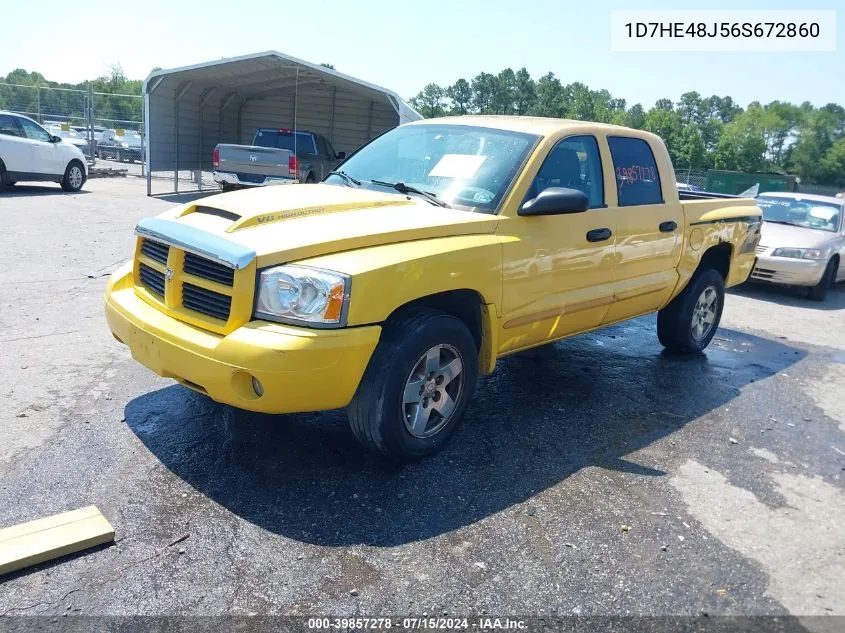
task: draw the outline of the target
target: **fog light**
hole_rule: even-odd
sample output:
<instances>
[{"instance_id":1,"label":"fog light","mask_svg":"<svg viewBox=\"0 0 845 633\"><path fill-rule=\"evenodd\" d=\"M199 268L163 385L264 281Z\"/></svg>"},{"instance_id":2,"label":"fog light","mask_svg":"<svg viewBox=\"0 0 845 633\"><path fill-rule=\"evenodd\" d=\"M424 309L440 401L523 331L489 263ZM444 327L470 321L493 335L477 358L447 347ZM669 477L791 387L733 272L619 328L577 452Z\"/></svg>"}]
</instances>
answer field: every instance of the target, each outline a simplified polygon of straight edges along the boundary
<instances>
[{"instance_id":1,"label":"fog light","mask_svg":"<svg viewBox=\"0 0 845 633\"><path fill-rule=\"evenodd\" d=\"M252 377L252 386L254 391L258 397L263 396L264 390L262 383L255 377Z\"/></svg>"}]
</instances>

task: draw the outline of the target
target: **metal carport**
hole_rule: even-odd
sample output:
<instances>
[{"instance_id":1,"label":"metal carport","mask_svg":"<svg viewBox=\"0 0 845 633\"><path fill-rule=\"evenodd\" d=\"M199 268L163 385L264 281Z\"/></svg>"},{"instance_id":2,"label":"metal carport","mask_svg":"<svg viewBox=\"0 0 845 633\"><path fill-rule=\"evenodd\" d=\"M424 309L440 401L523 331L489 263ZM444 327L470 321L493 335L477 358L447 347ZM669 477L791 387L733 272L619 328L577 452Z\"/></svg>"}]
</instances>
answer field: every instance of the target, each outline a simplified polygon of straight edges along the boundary
<instances>
[{"instance_id":1,"label":"metal carport","mask_svg":"<svg viewBox=\"0 0 845 633\"><path fill-rule=\"evenodd\" d=\"M257 127L297 128L325 134L338 151L351 152L383 131L422 117L394 92L328 68L273 51L188 66L152 72L144 82L146 169L148 195L217 188L211 177L212 150L217 143L250 144Z\"/></svg>"}]
</instances>

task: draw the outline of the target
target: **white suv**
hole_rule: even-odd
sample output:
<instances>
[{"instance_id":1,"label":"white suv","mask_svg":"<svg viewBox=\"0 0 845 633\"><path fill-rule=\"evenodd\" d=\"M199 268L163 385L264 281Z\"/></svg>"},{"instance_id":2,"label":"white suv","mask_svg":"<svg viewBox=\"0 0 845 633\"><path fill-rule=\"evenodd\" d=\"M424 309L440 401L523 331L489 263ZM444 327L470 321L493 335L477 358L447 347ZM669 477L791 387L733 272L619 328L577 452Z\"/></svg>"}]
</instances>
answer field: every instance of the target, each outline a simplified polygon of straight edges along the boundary
<instances>
[{"instance_id":1,"label":"white suv","mask_svg":"<svg viewBox=\"0 0 845 633\"><path fill-rule=\"evenodd\" d=\"M80 190L87 178L87 168L85 156L76 146L62 141L61 137L52 135L30 118L9 112L0 111L0 190L19 181L51 181L60 183L64 191L75 192Z\"/></svg>"}]
</instances>

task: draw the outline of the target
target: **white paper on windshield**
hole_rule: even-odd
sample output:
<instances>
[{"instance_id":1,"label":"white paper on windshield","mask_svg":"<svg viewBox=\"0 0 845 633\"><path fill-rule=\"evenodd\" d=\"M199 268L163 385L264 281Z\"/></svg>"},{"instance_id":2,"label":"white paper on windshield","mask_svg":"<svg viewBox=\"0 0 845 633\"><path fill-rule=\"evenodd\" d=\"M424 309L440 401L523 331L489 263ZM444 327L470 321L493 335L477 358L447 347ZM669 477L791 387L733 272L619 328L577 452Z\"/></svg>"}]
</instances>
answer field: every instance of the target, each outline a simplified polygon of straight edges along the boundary
<instances>
[{"instance_id":1,"label":"white paper on windshield","mask_svg":"<svg viewBox=\"0 0 845 633\"><path fill-rule=\"evenodd\" d=\"M815 206L810 209L809 214L813 217L822 219L826 221L830 221L837 212L834 208L827 206Z\"/></svg>"},{"instance_id":2,"label":"white paper on windshield","mask_svg":"<svg viewBox=\"0 0 845 633\"><path fill-rule=\"evenodd\" d=\"M429 176L454 178L463 179L471 179L486 159L485 155L445 154L429 173Z\"/></svg>"}]
</instances>

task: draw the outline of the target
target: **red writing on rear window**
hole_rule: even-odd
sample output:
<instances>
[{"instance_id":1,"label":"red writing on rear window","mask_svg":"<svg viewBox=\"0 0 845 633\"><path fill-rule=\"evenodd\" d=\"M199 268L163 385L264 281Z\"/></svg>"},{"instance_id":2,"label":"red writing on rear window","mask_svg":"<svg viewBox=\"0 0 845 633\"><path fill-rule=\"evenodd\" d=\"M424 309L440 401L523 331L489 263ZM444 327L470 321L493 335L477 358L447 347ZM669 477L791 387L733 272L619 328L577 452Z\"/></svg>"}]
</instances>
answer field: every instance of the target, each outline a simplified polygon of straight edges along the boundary
<instances>
[{"instance_id":1,"label":"red writing on rear window","mask_svg":"<svg viewBox=\"0 0 845 633\"><path fill-rule=\"evenodd\" d=\"M654 183L657 179L657 174L655 166L633 165L626 167L616 167L615 171L618 188L620 189L627 185L635 184L640 182L647 183Z\"/></svg>"}]
</instances>

